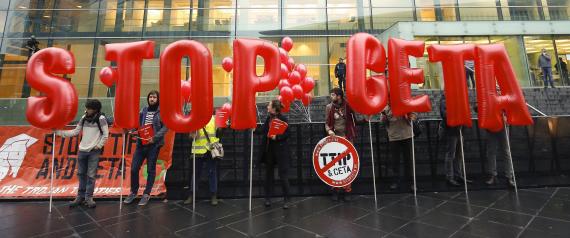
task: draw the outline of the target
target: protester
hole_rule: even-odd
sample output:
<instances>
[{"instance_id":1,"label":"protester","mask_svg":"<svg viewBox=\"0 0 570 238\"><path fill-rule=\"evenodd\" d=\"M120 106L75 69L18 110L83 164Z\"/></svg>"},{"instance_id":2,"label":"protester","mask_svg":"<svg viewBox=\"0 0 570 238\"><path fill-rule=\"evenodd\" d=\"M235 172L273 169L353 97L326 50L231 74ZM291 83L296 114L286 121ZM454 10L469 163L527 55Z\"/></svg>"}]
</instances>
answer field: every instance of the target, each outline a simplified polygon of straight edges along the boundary
<instances>
[{"instance_id":1,"label":"protester","mask_svg":"<svg viewBox=\"0 0 570 238\"><path fill-rule=\"evenodd\" d=\"M407 174L411 174L411 163L412 139L413 135L411 121L416 120L416 113L409 113L404 116L394 116L390 107L388 105L382 113L383 114L382 121L386 123L386 127L388 134L389 144L392 155L392 170L397 180L390 185L390 189L394 190L399 188L402 182L403 178L402 174L400 172L400 164L403 159ZM414 190L416 189L412 184L411 189Z\"/></svg>"},{"instance_id":2,"label":"protester","mask_svg":"<svg viewBox=\"0 0 570 238\"><path fill-rule=\"evenodd\" d=\"M148 93L147 98L148 106L143 108L139 114L139 122L142 128L150 128L152 131L150 138L146 138L137 131L131 132L134 134L138 134L139 136L136 143L136 149L132 160L130 180L131 182L131 193L124 201L125 204L129 204L133 203L137 196L139 188L139 172L145 159L147 162L147 179L146 186L141 199L137 205L144 206L149 202L152 188L154 184L156 173L156 165L159 152L164 143L164 137L168 129L164 125L160 118L159 101L159 91L153 90Z\"/></svg>"},{"instance_id":3,"label":"protester","mask_svg":"<svg viewBox=\"0 0 570 238\"><path fill-rule=\"evenodd\" d=\"M219 158L213 158L210 152L212 148L208 145L221 141L217 136L217 130L215 123L215 118L213 115L207 125L204 128L190 134L193 136L192 149L192 153L195 154L196 160L195 164L196 168L195 185L195 190L193 190L192 176L190 177L189 184L190 189L189 192L188 197L184 202L184 204L192 204L193 200L193 191L198 191L200 178L201 178L202 170L205 163L208 174L209 186L209 190L211 198L210 203L214 206L218 205L217 193L218 183L218 174L217 170Z\"/></svg>"},{"instance_id":4,"label":"protester","mask_svg":"<svg viewBox=\"0 0 570 238\"><path fill-rule=\"evenodd\" d=\"M447 126L447 119L446 102L445 95L442 95L440 102L440 115L442 119L440 126L443 130L443 136L445 139L445 146L446 150L445 157L445 171L447 184L451 186L458 186L462 185L456 180L456 178L462 181L464 180L464 176L463 176L459 167L460 162L456 155L457 147L460 146L460 134L463 128L462 126ZM473 181L467 180L467 183L471 183Z\"/></svg>"},{"instance_id":5,"label":"protester","mask_svg":"<svg viewBox=\"0 0 570 238\"><path fill-rule=\"evenodd\" d=\"M554 88L555 88L553 80L552 69L551 60L551 56L547 53L546 49L542 49L541 55L539 57L538 64L542 71L544 84L544 88L547 88L549 83L553 89Z\"/></svg>"},{"instance_id":6,"label":"protester","mask_svg":"<svg viewBox=\"0 0 570 238\"><path fill-rule=\"evenodd\" d=\"M325 130L330 137L334 135L343 137L352 142L356 135L356 125L355 114L349 104L344 98L344 92L339 88L333 88L330 92L331 103L326 106ZM351 184L343 188L332 188L332 198L335 202L340 199L346 201L350 200Z\"/></svg>"},{"instance_id":7,"label":"protester","mask_svg":"<svg viewBox=\"0 0 570 238\"><path fill-rule=\"evenodd\" d=\"M277 164L279 177L282 185L284 200L283 209L288 209L290 205L290 186L288 178L288 172L290 167L291 153L287 140L289 136L289 130L288 125L283 134L275 135L268 135L272 120L278 119L286 123L288 122L287 117L281 114L281 111L283 107L279 100L273 100L267 105L268 116L258 133L262 135L261 145L261 163L265 164L266 174L264 188L265 186L265 206L267 207L271 206L271 197L273 196L274 180L274 169Z\"/></svg>"},{"instance_id":8,"label":"protester","mask_svg":"<svg viewBox=\"0 0 570 238\"><path fill-rule=\"evenodd\" d=\"M102 149L106 142L109 136L109 130L107 121L105 117L101 112L102 107L101 102L95 99L88 99L85 104L86 111L74 129L65 131L55 131L56 135L64 137L70 137L77 136L81 131L82 134L77 161L78 161L78 170L77 174L79 182L77 196L68 206L75 207L84 204L91 209L97 206L93 199L96 179L96 174Z\"/></svg>"},{"instance_id":9,"label":"protester","mask_svg":"<svg viewBox=\"0 0 570 238\"><path fill-rule=\"evenodd\" d=\"M335 78L336 77L338 81L338 85L341 90L344 91L346 90L345 80L346 76L346 63L345 65L344 60L341 56L341 58L339 58L339 62L335 65L335 71L334 69L335 74Z\"/></svg>"}]
</instances>

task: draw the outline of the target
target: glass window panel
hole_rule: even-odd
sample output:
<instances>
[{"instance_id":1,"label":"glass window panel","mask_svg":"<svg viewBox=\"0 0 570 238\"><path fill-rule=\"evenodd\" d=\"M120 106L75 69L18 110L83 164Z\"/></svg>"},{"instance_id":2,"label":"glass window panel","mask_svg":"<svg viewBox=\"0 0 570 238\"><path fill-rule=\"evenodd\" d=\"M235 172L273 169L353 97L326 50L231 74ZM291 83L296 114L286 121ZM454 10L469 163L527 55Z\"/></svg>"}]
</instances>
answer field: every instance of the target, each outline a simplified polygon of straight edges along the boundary
<instances>
[{"instance_id":1,"label":"glass window panel","mask_svg":"<svg viewBox=\"0 0 570 238\"><path fill-rule=\"evenodd\" d=\"M57 0L55 7L57 9L98 9L101 1L85 0Z\"/></svg>"},{"instance_id":2,"label":"glass window panel","mask_svg":"<svg viewBox=\"0 0 570 238\"><path fill-rule=\"evenodd\" d=\"M545 13L549 15L549 20L567 20L569 19L570 11L570 1L568 0L547 0L548 7L548 11Z\"/></svg>"},{"instance_id":3,"label":"glass window panel","mask_svg":"<svg viewBox=\"0 0 570 238\"><path fill-rule=\"evenodd\" d=\"M54 10L53 28L52 32L63 32L67 33L82 32L94 32L96 31L98 12L97 10Z\"/></svg>"},{"instance_id":4,"label":"glass window panel","mask_svg":"<svg viewBox=\"0 0 570 238\"><path fill-rule=\"evenodd\" d=\"M327 9L328 13L328 24L329 30L358 30L358 19L357 8L350 8L344 7L342 8L338 7L332 8L330 7Z\"/></svg>"},{"instance_id":5,"label":"glass window panel","mask_svg":"<svg viewBox=\"0 0 570 238\"><path fill-rule=\"evenodd\" d=\"M9 1L0 1L0 9L7 9L9 4Z\"/></svg>"},{"instance_id":6,"label":"glass window panel","mask_svg":"<svg viewBox=\"0 0 570 238\"><path fill-rule=\"evenodd\" d=\"M215 31L232 32L234 31L235 17L235 9L229 8L218 8L214 9L192 9L192 20L191 31ZM246 20L242 19L244 23L242 24L248 24ZM249 26L253 28L255 26Z\"/></svg>"},{"instance_id":7,"label":"glass window panel","mask_svg":"<svg viewBox=\"0 0 570 238\"><path fill-rule=\"evenodd\" d=\"M237 2L237 7L240 8L278 8L279 6L280 0L240 0L238 1Z\"/></svg>"},{"instance_id":8,"label":"glass window panel","mask_svg":"<svg viewBox=\"0 0 570 238\"><path fill-rule=\"evenodd\" d=\"M490 39L491 43L502 43L505 47L510 60L518 80L521 86L534 86L533 82L529 81L529 78L533 80L533 77L529 77L529 73L533 71L532 66L527 65L525 54L525 49L523 46L523 38L516 36L491 36ZM527 63L532 64L530 57Z\"/></svg>"},{"instance_id":9,"label":"glass window panel","mask_svg":"<svg viewBox=\"0 0 570 238\"><path fill-rule=\"evenodd\" d=\"M26 11L16 10L18 11L9 11L7 19L6 32L20 33L27 32L32 32L36 33L43 32L50 32L51 15L51 11L38 10L34 10Z\"/></svg>"},{"instance_id":10,"label":"glass window panel","mask_svg":"<svg viewBox=\"0 0 570 238\"><path fill-rule=\"evenodd\" d=\"M284 4L284 8L325 8L326 0L283 0Z\"/></svg>"},{"instance_id":11,"label":"glass window panel","mask_svg":"<svg viewBox=\"0 0 570 238\"><path fill-rule=\"evenodd\" d=\"M52 8L53 6L54 0L47 0L43 1L33 0L11 0L10 4L10 8L13 9L45 9ZM4 0L1 2L9 2L5 0Z\"/></svg>"},{"instance_id":12,"label":"glass window panel","mask_svg":"<svg viewBox=\"0 0 570 238\"><path fill-rule=\"evenodd\" d=\"M19 64L23 64L27 63L28 57L31 56L32 51L25 47L29 44L30 39L8 39L4 38L2 45L2 49L1 53L4 55L3 64L3 68L10 67L20 67ZM39 49L43 49L47 47L47 40L43 39L36 39L39 42L38 47Z\"/></svg>"},{"instance_id":13,"label":"glass window panel","mask_svg":"<svg viewBox=\"0 0 570 238\"><path fill-rule=\"evenodd\" d=\"M374 7L413 7L413 1L415 0L371 0L373 8Z\"/></svg>"},{"instance_id":14,"label":"glass window panel","mask_svg":"<svg viewBox=\"0 0 570 238\"><path fill-rule=\"evenodd\" d=\"M460 6L464 6L481 7L495 7L496 5L496 0L458 0L459 7Z\"/></svg>"},{"instance_id":15,"label":"glass window panel","mask_svg":"<svg viewBox=\"0 0 570 238\"><path fill-rule=\"evenodd\" d=\"M413 8L372 8L373 20L373 25L374 29L386 29L393 25L394 23L402 21L413 21Z\"/></svg>"},{"instance_id":16,"label":"glass window panel","mask_svg":"<svg viewBox=\"0 0 570 238\"><path fill-rule=\"evenodd\" d=\"M459 8L461 20L498 20L498 13L496 5L495 0L483 0L479 1L469 0L459 0Z\"/></svg>"},{"instance_id":17,"label":"glass window panel","mask_svg":"<svg viewBox=\"0 0 570 238\"><path fill-rule=\"evenodd\" d=\"M503 15L505 20L540 20L540 16L538 12L538 8L535 0L501 0L501 5L506 7L503 7Z\"/></svg>"},{"instance_id":18,"label":"glass window panel","mask_svg":"<svg viewBox=\"0 0 570 238\"><path fill-rule=\"evenodd\" d=\"M25 73L26 69L24 64L20 64L19 67L15 67L1 68L0 75L0 88L3 88L0 91L0 98L20 98L22 93L22 89L25 77Z\"/></svg>"},{"instance_id":19,"label":"glass window panel","mask_svg":"<svg viewBox=\"0 0 570 238\"><path fill-rule=\"evenodd\" d=\"M279 15L278 9L238 9L238 13L237 20L238 18L237 28L238 34L243 35L247 35L251 36L258 35L263 35L262 31L275 31L280 30L280 26Z\"/></svg>"},{"instance_id":20,"label":"glass window panel","mask_svg":"<svg viewBox=\"0 0 570 238\"><path fill-rule=\"evenodd\" d=\"M6 11L0 11L0 35L2 35L3 34L6 21L7 13Z\"/></svg>"},{"instance_id":21,"label":"glass window panel","mask_svg":"<svg viewBox=\"0 0 570 238\"><path fill-rule=\"evenodd\" d=\"M90 67L92 63L93 50L94 44L94 40L73 39L65 40L60 40L58 39L53 41L53 47L61 48L70 51L74 54L75 60L75 65L78 67Z\"/></svg>"},{"instance_id":22,"label":"glass window panel","mask_svg":"<svg viewBox=\"0 0 570 238\"><path fill-rule=\"evenodd\" d=\"M559 57L555 66L557 74L560 75L561 83L566 86L570 86L570 79L568 71L568 65L570 58L570 36L561 36L556 38L555 40L558 56Z\"/></svg>"},{"instance_id":23,"label":"glass window panel","mask_svg":"<svg viewBox=\"0 0 570 238\"><path fill-rule=\"evenodd\" d=\"M289 8L283 9L284 13L284 21L283 26L284 30L326 30L326 8L316 8L304 7L303 5L289 4L288 5Z\"/></svg>"}]
</instances>

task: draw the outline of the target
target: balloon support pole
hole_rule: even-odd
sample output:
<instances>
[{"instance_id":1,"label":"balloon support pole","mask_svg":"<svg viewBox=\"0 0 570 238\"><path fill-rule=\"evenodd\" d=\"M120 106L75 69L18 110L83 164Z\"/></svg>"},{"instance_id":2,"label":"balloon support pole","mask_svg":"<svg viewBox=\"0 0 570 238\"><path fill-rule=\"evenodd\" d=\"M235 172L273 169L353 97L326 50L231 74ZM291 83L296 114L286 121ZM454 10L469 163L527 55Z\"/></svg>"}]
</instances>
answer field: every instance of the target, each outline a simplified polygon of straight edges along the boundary
<instances>
[{"instance_id":1,"label":"balloon support pole","mask_svg":"<svg viewBox=\"0 0 570 238\"><path fill-rule=\"evenodd\" d=\"M252 210L252 188L253 170L253 130L251 130L250 148L250 152L249 175L249 212L253 211Z\"/></svg>"},{"instance_id":2,"label":"balloon support pole","mask_svg":"<svg viewBox=\"0 0 570 238\"><path fill-rule=\"evenodd\" d=\"M53 212L52 211L53 201L53 190L54 172L54 168L56 144L56 134L54 130L53 133L53 141L52 139L53 145L52 150L51 165L50 182L50 186L49 205L49 213Z\"/></svg>"},{"instance_id":3,"label":"balloon support pole","mask_svg":"<svg viewBox=\"0 0 570 238\"><path fill-rule=\"evenodd\" d=\"M515 174L514 167L511 150L510 144L509 129L505 121L504 124L504 129L507 145L508 156L511 163L510 164L512 173L512 177L514 184L515 193L518 194L518 188Z\"/></svg>"},{"instance_id":4,"label":"balloon support pole","mask_svg":"<svg viewBox=\"0 0 570 238\"><path fill-rule=\"evenodd\" d=\"M416 176L416 172L415 153L415 146L414 135L413 126L413 122L414 121L410 120L410 124L412 132L412 136L411 140L412 144L412 156L413 182L413 189L414 197L418 196L417 195L417 191Z\"/></svg>"},{"instance_id":5,"label":"balloon support pole","mask_svg":"<svg viewBox=\"0 0 570 238\"><path fill-rule=\"evenodd\" d=\"M372 134L371 124L370 120L368 121L369 129L370 148L371 154L372 168L373 184L374 194L375 210L378 210L377 191L376 182L375 170L374 155L373 149Z\"/></svg>"},{"instance_id":6,"label":"balloon support pole","mask_svg":"<svg viewBox=\"0 0 570 238\"><path fill-rule=\"evenodd\" d=\"M192 209L195 213L196 209L195 208L196 198L196 154L192 152L193 158L192 162L193 161L192 186L192 198L193 196L192 203Z\"/></svg>"},{"instance_id":7,"label":"balloon support pole","mask_svg":"<svg viewBox=\"0 0 570 238\"><path fill-rule=\"evenodd\" d=\"M463 140L462 130L461 126L459 130L460 134L460 144L461 152L462 166L463 174L464 188L466 196L467 199L468 190L466 168L464 152L464 145Z\"/></svg>"},{"instance_id":8,"label":"balloon support pole","mask_svg":"<svg viewBox=\"0 0 570 238\"><path fill-rule=\"evenodd\" d=\"M127 132L124 132L123 135L122 155L121 160L121 174L120 193L120 210L122 210L123 200L123 189L125 174L124 175L125 169L125 151L127 136Z\"/></svg>"}]
</instances>

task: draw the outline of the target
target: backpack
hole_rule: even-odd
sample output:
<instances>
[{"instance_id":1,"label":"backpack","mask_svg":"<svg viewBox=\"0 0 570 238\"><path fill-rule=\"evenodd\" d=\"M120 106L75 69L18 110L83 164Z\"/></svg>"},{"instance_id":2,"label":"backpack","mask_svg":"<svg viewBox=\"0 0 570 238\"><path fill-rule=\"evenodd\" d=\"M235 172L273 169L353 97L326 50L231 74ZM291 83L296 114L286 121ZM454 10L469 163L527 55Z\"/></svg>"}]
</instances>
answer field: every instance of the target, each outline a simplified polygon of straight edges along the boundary
<instances>
[{"instance_id":1,"label":"backpack","mask_svg":"<svg viewBox=\"0 0 570 238\"><path fill-rule=\"evenodd\" d=\"M110 127L111 127L113 123L113 118L109 117L106 116L105 113L99 113L99 114L95 116L98 118L101 116L103 116L107 122L109 128ZM96 120L96 123L101 134L103 134L103 131L99 120ZM82 122L81 126L83 127L85 120L82 120Z\"/></svg>"}]
</instances>

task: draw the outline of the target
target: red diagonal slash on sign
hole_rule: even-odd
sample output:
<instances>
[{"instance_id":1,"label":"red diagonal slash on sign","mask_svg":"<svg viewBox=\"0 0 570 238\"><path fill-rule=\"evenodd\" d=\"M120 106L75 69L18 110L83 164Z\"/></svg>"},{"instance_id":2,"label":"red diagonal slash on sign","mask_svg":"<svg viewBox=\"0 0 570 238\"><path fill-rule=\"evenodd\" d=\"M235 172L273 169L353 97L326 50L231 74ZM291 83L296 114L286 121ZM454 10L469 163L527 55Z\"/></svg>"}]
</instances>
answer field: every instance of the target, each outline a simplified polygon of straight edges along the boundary
<instances>
[{"instance_id":1,"label":"red diagonal slash on sign","mask_svg":"<svg viewBox=\"0 0 570 238\"><path fill-rule=\"evenodd\" d=\"M338 155L330 162L323 167L324 168L319 169L319 173L323 174L325 171L329 170L332 166L343 158L347 156L350 152L348 148L347 149Z\"/></svg>"}]
</instances>

